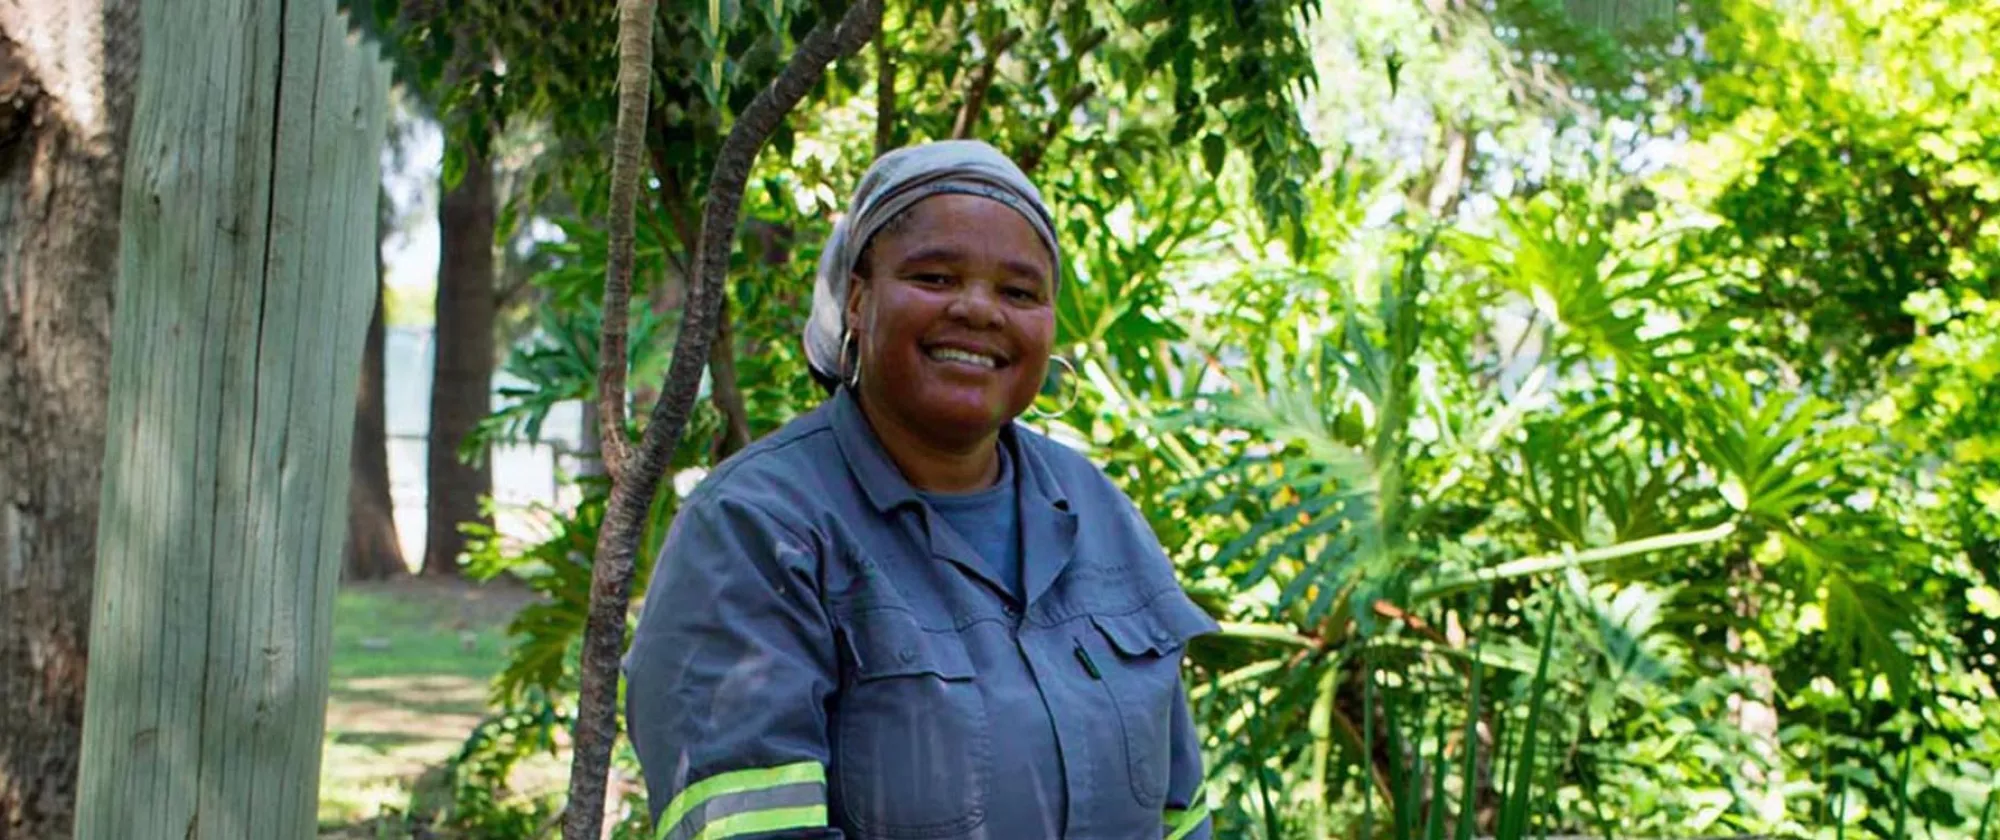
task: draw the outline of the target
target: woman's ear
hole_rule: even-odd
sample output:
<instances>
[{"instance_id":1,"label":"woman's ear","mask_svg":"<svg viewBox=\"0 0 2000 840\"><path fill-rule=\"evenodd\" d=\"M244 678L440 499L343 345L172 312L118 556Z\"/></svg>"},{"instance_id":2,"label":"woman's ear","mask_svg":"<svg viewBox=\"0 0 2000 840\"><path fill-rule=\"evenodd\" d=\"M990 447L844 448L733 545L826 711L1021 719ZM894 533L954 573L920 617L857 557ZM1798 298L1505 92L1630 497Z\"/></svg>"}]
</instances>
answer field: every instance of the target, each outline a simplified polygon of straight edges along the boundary
<instances>
[{"instance_id":1,"label":"woman's ear","mask_svg":"<svg viewBox=\"0 0 2000 840\"><path fill-rule=\"evenodd\" d=\"M845 307L845 317L844 321L852 330L857 325L861 324L861 314L864 307L868 282L860 273L851 273L849 287Z\"/></svg>"}]
</instances>

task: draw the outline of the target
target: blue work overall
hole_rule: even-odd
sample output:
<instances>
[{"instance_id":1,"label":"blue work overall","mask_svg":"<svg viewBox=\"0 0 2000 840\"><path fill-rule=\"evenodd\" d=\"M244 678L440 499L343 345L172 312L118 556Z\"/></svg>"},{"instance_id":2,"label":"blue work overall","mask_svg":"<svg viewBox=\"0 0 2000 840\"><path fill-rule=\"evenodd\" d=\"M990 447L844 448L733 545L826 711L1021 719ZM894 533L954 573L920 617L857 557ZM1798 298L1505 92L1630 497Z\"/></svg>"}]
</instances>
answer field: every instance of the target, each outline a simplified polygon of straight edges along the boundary
<instances>
[{"instance_id":1,"label":"blue work overall","mask_svg":"<svg viewBox=\"0 0 2000 840\"><path fill-rule=\"evenodd\" d=\"M1101 471L1078 453L1016 424L1001 433L1018 484L1021 578L1006 586L890 462L849 392L843 388L823 405L726 461L685 500L663 548L626 661L628 728L644 770L659 838L789 837L858 840L1123 840L1208 837L1210 829L1200 794L1202 761L1179 672L1186 643L1218 625L1185 595L1147 522Z\"/></svg>"}]
</instances>

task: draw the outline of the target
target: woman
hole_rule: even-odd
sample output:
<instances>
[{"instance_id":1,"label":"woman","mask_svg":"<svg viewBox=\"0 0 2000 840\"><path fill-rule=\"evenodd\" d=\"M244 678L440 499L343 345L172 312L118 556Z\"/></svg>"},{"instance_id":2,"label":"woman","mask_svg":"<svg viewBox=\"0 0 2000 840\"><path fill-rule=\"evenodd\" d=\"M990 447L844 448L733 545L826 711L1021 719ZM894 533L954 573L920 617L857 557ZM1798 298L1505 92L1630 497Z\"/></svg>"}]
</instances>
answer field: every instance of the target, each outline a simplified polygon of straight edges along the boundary
<instances>
[{"instance_id":1,"label":"woman","mask_svg":"<svg viewBox=\"0 0 2000 840\"><path fill-rule=\"evenodd\" d=\"M629 732L643 766L660 838L790 837L891 839L1206 838L1209 830L1199 794L1202 760L1178 674L1185 643L1217 625L1184 595L1158 542L1128 499L1088 460L1012 422L1033 402L1050 362L1060 256L1047 207L1021 171L989 145L959 140L894 151L872 166L822 256L805 344L814 374L834 386L828 402L722 464L683 502L660 558L627 661Z\"/></svg>"}]
</instances>

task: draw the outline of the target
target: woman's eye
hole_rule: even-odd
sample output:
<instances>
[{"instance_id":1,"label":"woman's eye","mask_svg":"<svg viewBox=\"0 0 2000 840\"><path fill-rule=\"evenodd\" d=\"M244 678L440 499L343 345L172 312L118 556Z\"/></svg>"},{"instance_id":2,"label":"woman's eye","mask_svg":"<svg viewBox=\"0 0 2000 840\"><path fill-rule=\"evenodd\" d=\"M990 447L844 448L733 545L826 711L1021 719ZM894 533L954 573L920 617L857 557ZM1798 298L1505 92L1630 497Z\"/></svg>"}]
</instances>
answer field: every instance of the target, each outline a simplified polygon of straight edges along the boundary
<instances>
[{"instance_id":1,"label":"woman's eye","mask_svg":"<svg viewBox=\"0 0 2000 840\"><path fill-rule=\"evenodd\" d=\"M914 275L911 278L914 282L925 285L941 285L949 282L950 278L946 275L934 273L923 273Z\"/></svg>"},{"instance_id":2,"label":"woman's eye","mask_svg":"<svg viewBox=\"0 0 2000 840\"><path fill-rule=\"evenodd\" d=\"M1038 293L1032 290L1018 287L1008 287L1004 293L1011 299L1022 302L1037 302L1040 297Z\"/></svg>"}]
</instances>

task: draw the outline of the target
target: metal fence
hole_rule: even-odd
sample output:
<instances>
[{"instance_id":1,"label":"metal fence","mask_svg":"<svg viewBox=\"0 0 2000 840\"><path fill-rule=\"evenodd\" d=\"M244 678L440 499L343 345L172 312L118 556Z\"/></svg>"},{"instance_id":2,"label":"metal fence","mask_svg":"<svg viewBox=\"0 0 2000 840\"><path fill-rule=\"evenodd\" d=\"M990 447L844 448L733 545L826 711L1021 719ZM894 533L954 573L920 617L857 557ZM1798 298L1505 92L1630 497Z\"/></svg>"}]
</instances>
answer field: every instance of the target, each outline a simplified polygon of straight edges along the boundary
<instances>
[{"instance_id":1,"label":"metal fence","mask_svg":"<svg viewBox=\"0 0 2000 840\"><path fill-rule=\"evenodd\" d=\"M384 400L391 492L398 532L406 560L414 564L423 557L426 521L429 396L434 344L430 327L389 327L385 334L385 369ZM558 406L545 423L540 443L500 446L490 454L497 528L504 538L533 541L544 533L548 509L564 509L576 502L576 492L561 479L576 470L576 459L570 454L581 441L581 405L570 403ZM501 374L495 374L493 404L500 405L499 389L515 384Z\"/></svg>"}]
</instances>

